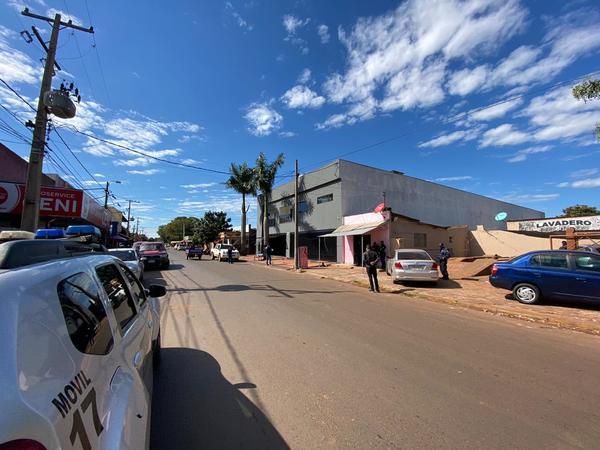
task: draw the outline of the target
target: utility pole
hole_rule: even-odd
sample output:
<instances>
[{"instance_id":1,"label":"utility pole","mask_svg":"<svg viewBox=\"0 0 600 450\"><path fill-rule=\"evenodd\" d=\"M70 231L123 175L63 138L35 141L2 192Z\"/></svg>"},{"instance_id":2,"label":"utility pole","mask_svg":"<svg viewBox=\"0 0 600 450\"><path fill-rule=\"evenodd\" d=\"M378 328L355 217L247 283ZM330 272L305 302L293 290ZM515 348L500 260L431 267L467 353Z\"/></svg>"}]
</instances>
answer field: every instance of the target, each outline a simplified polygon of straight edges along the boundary
<instances>
[{"instance_id":1,"label":"utility pole","mask_svg":"<svg viewBox=\"0 0 600 450\"><path fill-rule=\"evenodd\" d=\"M105 187L104 192L105 190L104 209L107 209L108 205L108 198L110 193L109 188L110 183L113 182L111 183L121 184L121 181L115 180L110 180L112 181L107 181Z\"/></svg>"},{"instance_id":2,"label":"utility pole","mask_svg":"<svg viewBox=\"0 0 600 450\"><path fill-rule=\"evenodd\" d=\"M131 204L134 203L140 203L139 201L133 200L126 200L128 201L128 205L127 224L127 234L129 237L130 225L130 220Z\"/></svg>"},{"instance_id":3,"label":"utility pole","mask_svg":"<svg viewBox=\"0 0 600 450\"><path fill-rule=\"evenodd\" d=\"M294 269L297 270L300 268L298 251L299 245L299 239L298 232L299 234L298 217L298 183L299 179L298 166L298 160L295 160L295 191L294 198L295 196L294 215L294 230L295 228L294 237Z\"/></svg>"},{"instance_id":4,"label":"utility pole","mask_svg":"<svg viewBox=\"0 0 600 450\"><path fill-rule=\"evenodd\" d=\"M182 241L185 240L185 222L183 222L183 228Z\"/></svg>"},{"instance_id":5,"label":"utility pole","mask_svg":"<svg viewBox=\"0 0 600 450\"><path fill-rule=\"evenodd\" d=\"M44 101L45 94L51 90L54 71L56 52L59 34L61 27L70 28L90 33L94 32L92 27L84 28L73 24L71 20L62 23L60 14L56 14L54 19L31 13L27 7L22 11L22 15L52 23L52 29L43 75L38 102L32 142L28 165L27 176L20 229L33 232L37 229L39 220L40 196L44 153L48 115Z\"/></svg>"}]
</instances>

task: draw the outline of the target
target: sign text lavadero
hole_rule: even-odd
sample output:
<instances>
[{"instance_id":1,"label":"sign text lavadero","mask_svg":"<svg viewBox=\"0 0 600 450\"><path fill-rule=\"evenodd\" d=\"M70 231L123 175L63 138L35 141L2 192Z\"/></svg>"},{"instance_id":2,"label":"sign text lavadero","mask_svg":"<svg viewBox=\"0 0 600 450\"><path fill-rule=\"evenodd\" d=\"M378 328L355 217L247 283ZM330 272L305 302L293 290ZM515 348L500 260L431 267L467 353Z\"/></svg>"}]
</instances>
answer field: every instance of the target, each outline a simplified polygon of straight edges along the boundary
<instances>
[{"instance_id":1,"label":"sign text lavadero","mask_svg":"<svg viewBox=\"0 0 600 450\"><path fill-rule=\"evenodd\" d=\"M548 233L549 232L565 231L569 228L573 228L577 231L600 231L600 216L588 216L586 217L556 218L525 221L518 222L518 227L519 231L538 232Z\"/></svg>"}]
</instances>

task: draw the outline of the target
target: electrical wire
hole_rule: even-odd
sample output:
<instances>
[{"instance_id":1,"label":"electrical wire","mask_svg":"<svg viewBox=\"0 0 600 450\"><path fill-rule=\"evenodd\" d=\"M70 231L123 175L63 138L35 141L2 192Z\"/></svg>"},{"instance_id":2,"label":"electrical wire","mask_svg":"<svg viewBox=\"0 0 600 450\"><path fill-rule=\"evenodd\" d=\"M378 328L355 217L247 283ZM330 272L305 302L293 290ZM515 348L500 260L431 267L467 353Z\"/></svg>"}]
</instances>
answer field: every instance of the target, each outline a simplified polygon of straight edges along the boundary
<instances>
[{"instance_id":1,"label":"electrical wire","mask_svg":"<svg viewBox=\"0 0 600 450\"><path fill-rule=\"evenodd\" d=\"M112 108L112 103L109 90L107 86L106 80L97 44L95 37L95 33L92 34L93 44L92 46L95 51L96 56L99 68L105 91L109 106ZM89 1L85 0L85 5L88 17L89 23L90 21L90 26L93 26L93 23L89 7L88 2Z\"/></svg>"}]
</instances>

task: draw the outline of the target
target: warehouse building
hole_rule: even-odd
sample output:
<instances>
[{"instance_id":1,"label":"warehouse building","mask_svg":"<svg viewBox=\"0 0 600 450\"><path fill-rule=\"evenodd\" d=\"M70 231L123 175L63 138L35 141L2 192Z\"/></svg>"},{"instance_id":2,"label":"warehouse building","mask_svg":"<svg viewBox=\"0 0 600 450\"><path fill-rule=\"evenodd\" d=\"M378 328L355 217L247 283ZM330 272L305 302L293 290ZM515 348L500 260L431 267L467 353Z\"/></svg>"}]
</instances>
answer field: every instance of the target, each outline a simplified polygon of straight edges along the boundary
<instances>
[{"instance_id":1,"label":"warehouse building","mask_svg":"<svg viewBox=\"0 0 600 450\"><path fill-rule=\"evenodd\" d=\"M545 217L543 212L527 208L409 176L399 171L387 171L344 160L337 160L331 164L301 176L299 182L299 245L308 247L310 258L338 262L357 261L361 246L371 242L383 240L388 249L401 248L416 248L433 249L440 242L446 242L456 256L467 253L464 234L482 225L487 229L506 229L506 222L494 220L499 212L505 212L508 218L514 220ZM293 257L294 241L294 181L274 188L268 207L268 221L270 241L274 254ZM263 239L262 223L257 223L257 243ZM386 208L374 212L378 205ZM376 217L368 214L381 214Z\"/></svg>"}]
</instances>

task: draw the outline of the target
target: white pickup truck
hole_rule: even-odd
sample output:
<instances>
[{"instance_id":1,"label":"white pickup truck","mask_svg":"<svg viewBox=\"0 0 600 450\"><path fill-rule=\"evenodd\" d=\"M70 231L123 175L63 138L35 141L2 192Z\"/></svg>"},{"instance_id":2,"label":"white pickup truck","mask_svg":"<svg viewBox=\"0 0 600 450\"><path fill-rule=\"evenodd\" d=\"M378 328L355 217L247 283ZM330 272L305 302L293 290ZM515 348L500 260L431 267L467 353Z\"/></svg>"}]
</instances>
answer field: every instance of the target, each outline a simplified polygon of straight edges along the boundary
<instances>
[{"instance_id":1,"label":"white pickup truck","mask_svg":"<svg viewBox=\"0 0 600 450\"><path fill-rule=\"evenodd\" d=\"M220 261L228 261L228 252L229 248L232 248L232 260L238 261L240 256L239 252L236 248L229 244L216 244L211 251L211 259L213 260L217 259Z\"/></svg>"}]
</instances>

